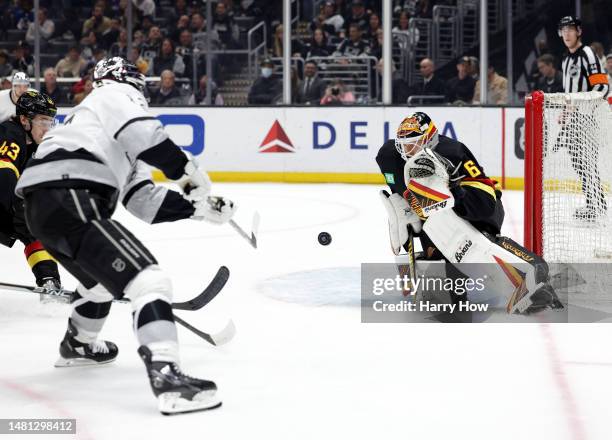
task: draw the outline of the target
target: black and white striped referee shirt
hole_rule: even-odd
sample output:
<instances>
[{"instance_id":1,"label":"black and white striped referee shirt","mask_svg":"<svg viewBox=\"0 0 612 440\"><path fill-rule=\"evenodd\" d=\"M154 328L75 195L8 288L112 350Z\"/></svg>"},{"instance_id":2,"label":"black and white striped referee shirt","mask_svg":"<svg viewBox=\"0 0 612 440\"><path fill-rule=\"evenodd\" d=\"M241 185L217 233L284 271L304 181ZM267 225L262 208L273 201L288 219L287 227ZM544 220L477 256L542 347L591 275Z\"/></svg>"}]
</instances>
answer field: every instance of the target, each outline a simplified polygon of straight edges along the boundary
<instances>
[{"instance_id":1,"label":"black and white striped referee shirt","mask_svg":"<svg viewBox=\"0 0 612 440\"><path fill-rule=\"evenodd\" d=\"M566 93L597 91L603 92L605 97L607 96L610 88L607 77L597 57L589 46L582 45L573 53L567 53L562 61L563 87Z\"/></svg>"}]
</instances>

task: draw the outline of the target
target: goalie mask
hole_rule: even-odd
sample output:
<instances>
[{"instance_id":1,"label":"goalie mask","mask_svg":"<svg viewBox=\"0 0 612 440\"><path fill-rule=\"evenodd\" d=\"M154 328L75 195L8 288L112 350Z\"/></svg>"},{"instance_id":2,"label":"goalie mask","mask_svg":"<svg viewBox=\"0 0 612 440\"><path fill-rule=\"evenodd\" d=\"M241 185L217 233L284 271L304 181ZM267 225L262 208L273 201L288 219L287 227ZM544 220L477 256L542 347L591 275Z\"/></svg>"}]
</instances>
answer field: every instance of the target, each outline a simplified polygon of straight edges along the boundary
<instances>
[{"instance_id":1,"label":"goalie mask","mask_svg":"<svg viewBox=\"0 0 612 440\"><path fill-rule=\"evenodd\" d=\"M437 128L428 115L422 112L416 112L405 118L400 124L396 133L395 144L397 150L405 161L425 148L429 148L433 149L438 143L438 132Z\"/></svg>"},{"instance_id":2,"label":"goalie mask","mask_svg":"<svg viewBox=\"0 0 612 440\"><path fill-rule=\"evenodd\" d=\"M143 92L145 85L145 77L134 64L121 57L114 57L100 60L96 65L94 71L94 87L99 87L103 84L103 80L110 80L131 85L141 92Z\"/></svg>"}]
</instances>

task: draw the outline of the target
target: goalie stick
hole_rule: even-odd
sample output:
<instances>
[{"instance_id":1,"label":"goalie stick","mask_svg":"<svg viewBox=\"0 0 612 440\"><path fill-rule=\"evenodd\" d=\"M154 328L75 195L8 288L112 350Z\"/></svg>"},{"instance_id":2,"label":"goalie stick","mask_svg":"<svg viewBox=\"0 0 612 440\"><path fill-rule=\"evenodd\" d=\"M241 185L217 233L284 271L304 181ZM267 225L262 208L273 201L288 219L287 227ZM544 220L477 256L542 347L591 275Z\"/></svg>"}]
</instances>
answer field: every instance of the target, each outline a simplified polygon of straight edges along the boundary
<instances>
[{"instance_id":1,"label":"goalie stick","mask_svg":"<svg viewBox=\"0 0 612 440\"><path fill-rule=\"evenodd\" d=\"M173 309L192 311L199 310L215 298L220 292L228 281L229 275L229 270L226 266L221 266L212 280L209 284L200 294L188 301L172 304ZM235 332L235 327L231 319L224 330L216 334L209 334L194 327L175 315L175 321L205 340L215 346L224 344L228 342L232 339ZM61 299L66 303L70 303L74 291L64 290L61 294L57 295L44 291L41 287L35 287L23 285L0 282L0 288L3 288L41 294ZM124 303L130 302L127 298L113 301Z\"/></svg>"}]
</instances>

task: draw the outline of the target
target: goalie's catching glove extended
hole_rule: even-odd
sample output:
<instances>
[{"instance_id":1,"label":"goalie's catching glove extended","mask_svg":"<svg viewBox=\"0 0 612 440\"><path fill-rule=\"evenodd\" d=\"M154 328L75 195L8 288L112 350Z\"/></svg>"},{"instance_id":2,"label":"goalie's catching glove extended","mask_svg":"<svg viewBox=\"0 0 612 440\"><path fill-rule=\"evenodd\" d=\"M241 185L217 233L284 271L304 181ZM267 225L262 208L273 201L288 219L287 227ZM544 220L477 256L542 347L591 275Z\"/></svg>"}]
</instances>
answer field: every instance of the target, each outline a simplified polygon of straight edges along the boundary
<instances>
[{"instance_id":1,"label":"goalie's catching glove extended","mask_svg":"<svg viewBox=\"0 0 612 440\"><path fill-rule=\"evenodd\" d=\"M380 192L381 200L387 211L389 219L389 230L391 246L395 255L398 255L402 247L408 240L408 227L410 226L416 234L422 230L422 223L420 219L410 208L409 202L399 194L390 194L384 190Z\"/></svg>"}]
</instances>

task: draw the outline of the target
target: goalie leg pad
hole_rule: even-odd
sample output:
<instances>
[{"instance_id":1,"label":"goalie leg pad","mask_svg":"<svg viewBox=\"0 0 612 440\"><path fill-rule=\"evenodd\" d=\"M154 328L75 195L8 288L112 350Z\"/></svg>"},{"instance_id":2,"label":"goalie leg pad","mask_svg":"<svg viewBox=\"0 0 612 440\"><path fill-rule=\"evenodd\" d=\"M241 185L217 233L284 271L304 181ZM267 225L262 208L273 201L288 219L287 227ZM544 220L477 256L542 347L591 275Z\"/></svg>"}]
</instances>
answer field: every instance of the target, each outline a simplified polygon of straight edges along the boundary
<instances>
[{"instance_id":1,"label":"goalie leg pad","mask_svg":"<svg viewBox=\"0 0 612 440\"><path fill-rule=\"evenodd\" d=\"M546 282L537 279L535 266L491 241L467 221L461 218L452 210L442 210L429 217L425 223L423 229L435 245L448 260L455 265L462 263L458 270L473 279L481 278L487 288L502 296L507 302L507 309L509 313L526 311L532 303L530 299L533 294L544 286Z\"/></svg>"}]
</instances>

